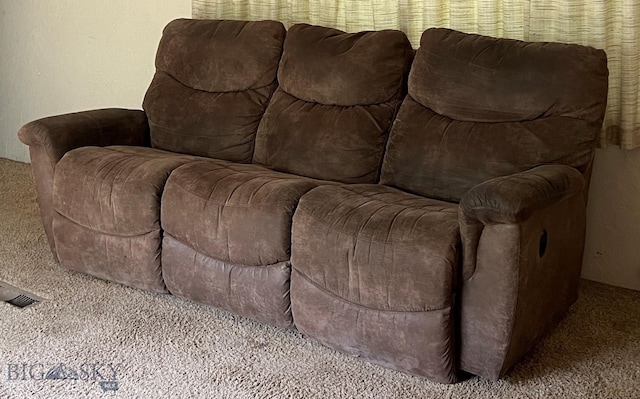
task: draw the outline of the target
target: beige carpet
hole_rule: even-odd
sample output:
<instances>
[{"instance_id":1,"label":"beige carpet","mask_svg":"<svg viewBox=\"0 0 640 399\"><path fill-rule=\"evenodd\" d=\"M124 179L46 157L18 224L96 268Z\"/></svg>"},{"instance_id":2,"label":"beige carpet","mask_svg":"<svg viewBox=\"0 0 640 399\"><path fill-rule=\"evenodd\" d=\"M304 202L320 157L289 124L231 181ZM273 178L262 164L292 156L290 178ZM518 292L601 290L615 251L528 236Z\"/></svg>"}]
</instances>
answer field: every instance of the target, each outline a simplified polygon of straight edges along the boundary
<instances>
[{"instance_id":1,"label":"beige carpet","mask_svg":"<svg viewBox=\"0 0 640 399\"><path fill-rule=\"evenodd\" d=\"M582 283L580 299L557 329L503 380L494 383L475 377L454 385L441 385L368 364L330 350L295 332L278 329L167 295L154 295L65 270L52 260L40 223L29 165L0 159L0 280L49 299L25 310L0 302L0 398L373 398L640 398L640 293L586 281Z\"/></svg>"}]
</instances>

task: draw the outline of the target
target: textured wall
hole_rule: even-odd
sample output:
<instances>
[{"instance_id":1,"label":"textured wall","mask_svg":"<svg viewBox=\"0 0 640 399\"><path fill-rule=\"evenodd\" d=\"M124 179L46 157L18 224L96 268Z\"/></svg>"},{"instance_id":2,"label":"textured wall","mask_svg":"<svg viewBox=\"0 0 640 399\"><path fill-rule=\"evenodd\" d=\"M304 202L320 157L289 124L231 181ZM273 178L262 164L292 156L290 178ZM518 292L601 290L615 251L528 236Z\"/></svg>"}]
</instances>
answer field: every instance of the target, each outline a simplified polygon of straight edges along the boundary
<instances>
[{"instance_id":1,"label":"textured wall","mask_svg":"<svg viewBox=\"0 0 640 399\"><path fill-rule=\"evenodd\" d=\"M51 1L29 0L0 0L0 157L28 161L28 150L16 137L17 129L26 122L44 116L100 107L119 107L140 108L143 96L152 76L155 50L163 27L170 19L190 16L190 0L108 0L59 0ZM597 151L588 210L588 227L583 276L590 279L640 290L640 150L622 151L616 148Z\"/></svg>"},{"instance_id":2,"label":"textured wall","mask_svg":"<svg viewBox=\"0 0 640 399\"><path fill-rule=\"evenodd\" d=\"M24 123L43 116L100 107L113 107L140 108L143 96L153 74L155 51L164 25L172 19L191 16L191 0L56 0L52 1L32 0L0 0L0 157L28 161L28 150L17 140L16 131Z\"/></svg>"}]
</instances>

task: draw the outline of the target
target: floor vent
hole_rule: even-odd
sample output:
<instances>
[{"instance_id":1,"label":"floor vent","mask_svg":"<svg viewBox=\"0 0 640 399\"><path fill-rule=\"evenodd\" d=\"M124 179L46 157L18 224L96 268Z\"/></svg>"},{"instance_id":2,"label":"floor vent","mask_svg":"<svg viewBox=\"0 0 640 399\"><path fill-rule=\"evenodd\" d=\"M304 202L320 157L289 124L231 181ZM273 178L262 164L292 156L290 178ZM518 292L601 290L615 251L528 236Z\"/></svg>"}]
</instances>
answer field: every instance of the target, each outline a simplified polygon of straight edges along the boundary
<instances>
[{"instance_id":1,"label":"floor vent","mask_svg":"<svg viewBox=\"0 0 640 399\"><path fill-rule=\"evenodd\" d=\"M35 299L23 294L20 295L10 300L6 301L8 303L18 307L23 308L40 302L39 300Z\"/></svg>"},{"instance_id":2,"label":"floor vent","mask_svg":"<svg viewBox=\"0 0 640 399\"><path fill-rule=\"evenodd\" d=\"M3 301L20 308L24 308L30 306L35 305L45 300L45 299L15 287L7 283L0 281L0 301Z\"/></svg>"}]
</instances>

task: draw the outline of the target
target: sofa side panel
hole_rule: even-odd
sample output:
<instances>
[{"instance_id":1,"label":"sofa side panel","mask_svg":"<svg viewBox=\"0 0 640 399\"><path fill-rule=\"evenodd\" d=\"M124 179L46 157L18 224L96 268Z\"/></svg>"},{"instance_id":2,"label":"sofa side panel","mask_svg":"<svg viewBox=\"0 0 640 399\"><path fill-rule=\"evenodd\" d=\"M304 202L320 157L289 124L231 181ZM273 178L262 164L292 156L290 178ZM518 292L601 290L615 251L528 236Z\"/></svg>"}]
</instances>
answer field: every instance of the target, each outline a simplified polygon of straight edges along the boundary
<instances>
[{"instance_id":1,"label":"sofa side panel","mask_svg":"<svg viewBox=\"0 0 640 399\"><path fill-rule=\"evenodd\" d=\"M516 310L510 345L501 373L505 373L542 337L564 317L568 309L578 299L578 290L583 258L586 227L585 207L584 198L579 194L560 202L524 224L521 242L518 304Z\"/></svg>"},{"instance_id":2,"label":"sofa side panel","mask_svg":"<svg viewBox=\"0 0 640 399\"><path fill-rule=\"evenodd\" d=\"M51 161L44 147L37 145L29 146L29 150L37 197L40 212L46 237L55 260L58 260L52 226L53 220L53 216L55 212L53 204L53 191L54 165Z\"/></svg>"},{"instance_id":3,"label":"sofa side panel","mask_svg":"<svg viewBox=\"0 0 640 399\"><path fill-rule=\"evenodd\" d=\"M584 246L585 222L584 198L579 193L536 213L520 224L499 224L485 226L480 237L475 274L462 281L460 293L460 369L491 379L497 379L503 375L518 361L563 317L570 306L576 301Z\"/></svg>"},{"instance_id":4,"label":"sofa side panel","mask_svg":"<svg viewBox=\"0 0 640 399\"><path fill-rule=\"evenodd\" d=\"M498 379L508 349L518 292L518 255L521 233L518 225L496 225L487 227L483 230L478 247L476 273L462 282L459 297L459 343L460 368L465 371L491 379Z\"/></svg>"},{"instance_id":5,"label":"sofa side panel","mask_svg":"<svg viewBox=\"0 0 640 399\"><path fill-rule=\"evenodd\" d=\"M37 199L45 233L54 258L58 260L52 230L52 223L54 211L53 202L53 183L56 164L66 153L76 148L84 146L99 146L118 145L143 146L147 145L148 131L146 115L141 110L113 109L100 109L95 110L59 115L33 121L23 126L18 133L20 140L29 146L31 164L36 187Z\"/></svg>"}]
</instances>

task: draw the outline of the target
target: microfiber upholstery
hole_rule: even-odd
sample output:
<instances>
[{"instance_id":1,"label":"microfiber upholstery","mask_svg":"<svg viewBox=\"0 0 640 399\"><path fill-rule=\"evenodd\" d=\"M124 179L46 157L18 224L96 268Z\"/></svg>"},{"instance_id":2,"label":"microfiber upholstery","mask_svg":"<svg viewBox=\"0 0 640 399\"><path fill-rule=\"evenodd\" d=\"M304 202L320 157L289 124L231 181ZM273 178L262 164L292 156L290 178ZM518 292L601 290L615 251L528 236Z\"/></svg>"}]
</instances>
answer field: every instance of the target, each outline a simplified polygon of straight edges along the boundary
<instances>
[{"instance_id":1,"label":"microfiber upholstery","mask_svg":"<svg viewBox=\"0 0 640 399\"><path fill-rule=\"evenodd\" d=\"M166 233L208 256L233 263L257 266L267 265L289 260L291 220L300 196L315 187L317 183L310 179L273 171L257 165L248 165L212 160L190 163L175 170L167 182L162 201L163 227Z\"/></svg>"},{"instance_id":2,"label":"microfiber upholstery","mask_svg":"<svg viewBox=\"0 0 640 399\"><path fill-rule=\"evenodd\" d=\"M219 160L209 160L186 164L174 170L166 184L162 199L162 226L165 233L163 241L162 262L163 277L171 293L280 327L293 326L289 298L291 235L292 217L300 197L321 183L310 179L270 170L259 165L238 164Z\"/></svg>"},{"instance_id":3,"label":"microfiber upholstery","mask_svg":"<svg viewBox=\"0 0 640 399\"><path fill-rule=\"evenodd\" d=\"M424 32L410 79L412 87L411 94L418 102L440 114L456 120L478 122L498 122L521 121L553 116L574 118L592 122L601 120L606 101L601 94L607 87L606 56L603 50L572 44L527 42L469 34L441 28L432 28Z\"/></svg>"},{"instance_id":4,"label":"microfiber upholstery","mask_svg":"<svg viewBox=\"0 0 640 399\"><path fill-rule=\"evenodd\" d=\"M30 149L44 226L54 254L66 268L146 290L176 295L282 328L290 328L346 354L441 383L457 382L459 370L493 380L502 377L565 313L577 297L586 226L586 200L596 139L606 110L608 74L604 51L573 44L522 42L434 28L424 32L416 52L403 32L390 30L349 33L326 27L296 23L287 32L281 22L177 19L165 27L156 56L156 71L143 102L143 110L96 110L41 119L22 127L19 137Z\"/></svg>"},{"instance_id":5,"label":"microfiber upholstery","mask_svg":"<svg viewBox=\"0 0 640 399\"><path fill-rule=\"evenodd\" d=\"M303 196L294 217L293 227L291 300L294 320L299 330L332 347L386 366L427 377L442 382L455 381L455 349L452 341L454 304L453 300L459 257L460 239L456 204L419 197L380 185L319 186Z\"/></svg>"},{"instance_id":6,"label":"microfiber upholstery","mask_svg":"<svg viewBox=\"0 0 640 399\"><path fill-rule=\"evenodd\" d=\"M73 150L64 155L57 165L54 180L53 203L54 207L53 232L59 260L65 267L139 288L160 292L166 292L160 269L160 198L166 180L173 169L197 158L144 147L114 146L110 147L84 147Z\"/></svg>"},{"instance_id":7,"label":"microfiber upholstery","mask_svg":"<svg viewBox=\"0 0 640 399\"><path fill-rule=\"evenodd\" d=\"M281 22L271 21L247 22L243 21L194 20L181 19L173 21L166 26L156 55L156 73L145 96L143 106L149 120L152 147L166 150L245 163L251 162L256 132L269 100L277 85L276 75L286 31Z\"/></svg>"},{"instance_id":8,"label":"microfiber upholstery","mask_svg":"<svg viewBox=\"0 0 640 399\"><path fill-rule=\"evenodd\" d=\"M586 223L583 176L575 169L565 165L545 165L524 172L494 179L481 183L465 194L460 204L459 220L464 251L461 289L458 296L460 303L460 320L458 325L460 333L459 368L486 378L497 379L502 375L533 346L535 342L559 321L577 297Z\"/></svg>"},{"instance_id":9,"label":"microfiber upholstery","mask_svg":"<svg viewBox=\"0 0 640 399\"><path fill-rule=\"evenodd\" d=\"M280 86L272 98L257 133L254 162L276 170L314 178L349 183L372 183L378 180L381 160L392 121L406 91L406 80L414 52L405 34L394 30L371 32L348 33L325 27L297 24L289 29L284 45L284 50L278 73Z\"/></svg>"},{"instance_id":10,"label":"microfiber upholstery","mask_svg":"<svg viewBox=\"0 0 640 399\"><path fill-rule=\"evenodd\" d=\"M139 147L148 143L148 128L146 114L140 110L114 109L98 109L53 116L39 119L28 123L21 128L18 133L19 138L23 143L28 145L33 173L36 186L37 200L43 222L43 227L53 255L57 260L57 253L53 237L52 224L54 211L53 206L53 182L55 166L65 153L73 149L86 146L130 145Z\"/></svg>"},{"instance_id":11,"label":"microfiber upholstery","mask_svg":"<svg viewBox=\"0 0 640 399\"><path fill-rule=\"evenodd\" d=\"M250 266L223 261L203 254L167 234L163 239L162 262L163 277L167 287L171 294L222 309L272 325L285 328L293 328L290 301L290 261L280 262L266 266Z\"/></svg>"},{"instance_id":12,"label":"microfiber upholstery","mask_svg":"<svg viewBox=\"0 0 640 399\"><path fill-rule=\"evenodd\" d=\"M553 163L573 166L585 174L590 168L595 142L605 110L608 78L605 52L588 47L556 43L533 43L466 34L446 29L434 28L424 32L409 77L408 92L396 119L389 140L382 171L381 183L433 198L457 201L472 187L488 179L520 172L542 164Z\"/></svg>"}]
</instances>

